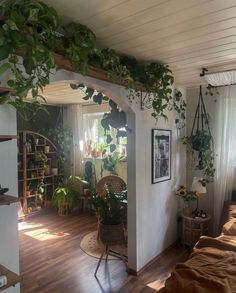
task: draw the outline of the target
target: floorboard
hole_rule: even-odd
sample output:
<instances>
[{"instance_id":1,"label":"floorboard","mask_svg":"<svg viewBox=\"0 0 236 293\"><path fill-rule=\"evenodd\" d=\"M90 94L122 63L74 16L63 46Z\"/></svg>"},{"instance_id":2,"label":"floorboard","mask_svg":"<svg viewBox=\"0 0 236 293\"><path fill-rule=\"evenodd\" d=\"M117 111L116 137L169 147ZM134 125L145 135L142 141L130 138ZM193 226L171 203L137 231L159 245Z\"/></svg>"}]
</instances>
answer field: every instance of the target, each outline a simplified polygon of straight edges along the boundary
<instances>
[{"instance_id":1,"label":"floorboard","mask_svg":"<svg viewBox=\"0 0 236 293\"><path fill-rule=\"evenodd\" d=\"M176 262L184 261L189 254L180 247L175 247L157 261L150 266L137 277L127 275L125 269L123 262L119 260L108 260L107 264L103 261L99 270L96 279L93 274L98 260L84 253L80 248L80 242L85 235L90 232L96 230L97 224L96 218L90 215L86 214L70 217L60 217L54 214L43 214L33 218L19 225L20 257L20 269L23 279L21 283L21 293L109 293L115 292L120 293L126 293L135 292L150 293L161 287L173 268ZM43 231L44 237L40 237Z\"/></svg>"}]
</instances>

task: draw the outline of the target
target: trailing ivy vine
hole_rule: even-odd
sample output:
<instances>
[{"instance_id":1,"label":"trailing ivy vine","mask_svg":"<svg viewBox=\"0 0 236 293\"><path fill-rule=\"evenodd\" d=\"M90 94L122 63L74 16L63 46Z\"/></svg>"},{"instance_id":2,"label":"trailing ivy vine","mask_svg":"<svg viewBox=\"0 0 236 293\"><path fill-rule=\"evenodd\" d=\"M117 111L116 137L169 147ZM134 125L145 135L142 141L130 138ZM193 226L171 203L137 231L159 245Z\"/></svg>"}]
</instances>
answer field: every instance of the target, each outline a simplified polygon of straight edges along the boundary
<instances>
[{"instance_id":1,"label":"trailing ivy vine","mask_svg":"<svg viewBox=\"0 0 236 293\"><path fill-rule=\"evenodd\" d=\"M84 84L81 83L77 84L70 84L71 88L75 90L80 90L86 95L82 98L86 101L91 100L95 103L100 105L104 102L108 102L110 107L111 111L107 113L104 113L103 117L101 121L101 126L103 127L105 136L106 136L106 143L108 146L109 150L112 154L116 149L116 144L113 139L111 133L111 128L112 128L116 129L117 137L122 137L127 136L126 131L124 130L120 130L123 128L127 128L127 120L125 112L121 110L115 102L106 96L101 92L99 92L93 89L94 88L86 87Z\"/></svg>"},{"instance_id":2,"label":"trailing ivy vine","mask_svg":"<svg viewBox=\"0 0 236 293\"><path fill-rule=\"evenodd\" d=\"M166 110L177 110L178 115L183 119L183 114L182 106L175 107L178 98L173 99L172 86L174 79L172 73L167 65L155 63L145 64L139 62L134 58L126 56L120 55L114 50L107 48L102 49L96 48L96 36L88 27L74 22L63 25L55 9L38 0L17 0L13 1L4 1L0 9L0 14L3 18L0 22L0 75L9 74L8 86L14 91L15 99L8 94L2 95L0 99L1 104L7 103L19 109L25 110L25 99L30 93L37 108L43 100L44 103L43 89L50 81L50 74L56 73L56 69L53 53L58 53L64 56L76 64L76 70L82 74L86 74L87 66L91 65L106 70L113 81L122 81L129 89L129 100L137 100L145 92L149 99L149 105L153 110L152 116L156 119L163 117L167 119ZM140 91L132 90L134 83L142 90ZM101 97L96 95L96 99L100 102ZM177 125L182 125L178 121Z\"/></svg>"}]
</instances>

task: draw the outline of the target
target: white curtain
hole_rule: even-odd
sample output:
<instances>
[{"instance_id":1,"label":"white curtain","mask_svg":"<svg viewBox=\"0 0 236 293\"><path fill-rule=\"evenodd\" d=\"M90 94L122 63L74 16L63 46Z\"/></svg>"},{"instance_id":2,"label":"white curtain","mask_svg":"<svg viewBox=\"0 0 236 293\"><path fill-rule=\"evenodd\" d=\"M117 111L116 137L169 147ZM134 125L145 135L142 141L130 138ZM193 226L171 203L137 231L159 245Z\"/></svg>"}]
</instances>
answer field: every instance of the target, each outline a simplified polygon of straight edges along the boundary
<instances>
[{"instance_id":1,"label":"white curtain","mask_svg":"<svg viewBox=\"0 0 236 293\"><path fill-rule=\"evenodd\" d=\"M73 135L73 140L72 142L70 155L69 162L70 160L69 166L68 175L80 175L80 177L83 173L83 164L82 166L83 160L83 122L82 105L77 104L75 105L69 105L64 112L64 123L71 127Z\"/></svg>"},{"instance_id":2,"label":"white curtain","mask_svg":"<svg viewBox=\"0 0 236 293\"><path fill-rule=\"evenodd\" d=\"M223 206L225 201L227 201L231 199L233 187L234 171L236 164L236 86L225 86L218 89L219 93L219 96L217 100L217 111L215 119L216 123L215 127L216 131L215 136L216 169L216 175L214 185L214 232L217 233L222 211Z\"/></svg>"},{"instance_id":3,"label":"white curtain","mask_svg":"<svg viewBox=\"0 0 236 293\"><path fill-rule=\"evenodd\" d=\"M97 120L100 120L103 116L104 113L85 113L85 110L83 110L83 118L84 142L87 143L90 141L93 143L98 143L99 141L97 125Z\"/></svg>"}]
</instances>

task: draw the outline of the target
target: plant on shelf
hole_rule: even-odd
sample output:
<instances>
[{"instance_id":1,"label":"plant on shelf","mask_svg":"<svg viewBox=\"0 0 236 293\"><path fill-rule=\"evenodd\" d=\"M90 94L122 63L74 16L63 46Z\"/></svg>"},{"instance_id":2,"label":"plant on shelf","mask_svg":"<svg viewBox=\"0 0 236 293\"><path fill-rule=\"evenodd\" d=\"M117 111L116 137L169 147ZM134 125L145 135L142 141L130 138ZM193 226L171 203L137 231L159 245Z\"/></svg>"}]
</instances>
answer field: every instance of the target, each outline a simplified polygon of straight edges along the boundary
<instances>
[{"instance_id":1,"label":"plant on shelf","mask_svg":"<svg viewBox=\"0 0 236 293\"><path fill-rule=\"evenodd\" d=\"M39 197L41 200L43 196L45 191L45 187L44 178L41 178L37 186L37 192L39 196Z\"/></svg>"},{"instance_id":2,"label":"plant on shelf","mask_svg":"<svg viewBox=\"0 0 236 293\"><path fill-rule=\"evenodd\" d=\"M64 166L66 162L70 152L72 139L72 131L70 127L66 125L62 124L60 124L56 127L51 129L40 129L39 132L44 135L48 135L47 136L53 143L56 146L57 150L57 157L53 160L55 164L55 168L58 167L60 175L64 173Z\"/></svg>"},{"instance_id":3,"label":"plant on shelf","mask_svg":"<svg viewBox=\"0 0 236 293\"><path fill-rule=\"evenodd\" d=\"M5 1L1 6L0 11L2 18L0 25L0 61L2 61L0 68L0 76L7 73L10 77L7 83L12 90L14 98L8 93L0 97L0 103L7 103L23 111L27 108L25 100L28 94L32 95L33 99L32 105L34 106L32 115L43 109L41 102L45 101L43 94L43 89L50 81L50 75L60 68L54 64L65 57L75 70L85 75L88 65L107 71L104 74L113 81L129 88L129 92L128 97L132 100L140 101L144 107L149 106L153 109L152 115L156 120L160 117L168 118L165 112L171 106L173 97L172 92L172 87L174 79L171 71L166 64L154 63L146 64L139 62L134 58L121 55L114 50L109 48L100 49L96 47L96 35L87 27L78 23L60 24L65 22L60 19L55 9L40 1L16 0L18 1ZM147 94L147 99L142 98ZM98 102L102 97L97 97Z\"/></svg>"},{"instance_id":4,"label":"plant on shelf","mask_svg":"<svg viewBox=\"0 0 236 293\"><path fill-rule=\"evenodd\" d=\"M68 215L72 213L77 203L78 195L73 188L74 182L74 180L82 181L83 182L81 178L78 176L70 176L67 178L61 183L59 185L55 190L53 194L53 201L54 205L58 208L58 214L61 215Z\"/></svg>"},{"instance_id":5,"label":"plant on shelf","mask_svg":"<svg viewBox=\"0 0 236 293\"><path fill-rule=\"evenodd\" d=\"M36 155L38 160L40 163L39 168L40 166L39 175L40 176L44 176L45 174L45 170L47 169L48 163L47 165L48 161L48 158L46 154L42 151L39 151Z\"/></svg>"}]
</instances>

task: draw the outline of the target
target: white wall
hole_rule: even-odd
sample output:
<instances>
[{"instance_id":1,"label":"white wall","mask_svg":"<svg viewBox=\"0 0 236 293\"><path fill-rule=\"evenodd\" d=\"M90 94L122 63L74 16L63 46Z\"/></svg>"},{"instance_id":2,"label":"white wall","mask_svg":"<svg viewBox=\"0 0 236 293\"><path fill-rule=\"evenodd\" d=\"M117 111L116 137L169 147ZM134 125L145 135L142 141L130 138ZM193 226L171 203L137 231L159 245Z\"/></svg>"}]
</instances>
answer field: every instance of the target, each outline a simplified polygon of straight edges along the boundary
<instances>
[{"instance_id":1,"label":"white wall","mask_svg":"<svg viewBox=\"0 0 236 293\"><path fill-rule=\"evenodd\" d=\"M178 199L174 193L176 186L180 184L185 184L185 150L182 144L181 139L175 127L173 113L168 114L169 117L168 122L161 120L156 124L154 119L151 116L151 111L136 112L136 159L136 168L137 183L136 187L137 217L137 253L138 257L137 266L138 271L149 261L162 252L166 248L175 242L177 238L177 223ZM172 149L171 172L171 180L155 184L151 184L151 128L169 129L172 130ZM184 88L182 91L185 94Z\"/></svg>"},{"instance_id":2,"label":"white wall","mask_svg":"<svg viewBox=\"0 0 236 293\"><path fill-rule=\"evenodd\" d=\"M175 128L173 114L171 114L167 123L163 121L159 121L157 125L152 117L150 111L141 111L139 104L133 103L131 107L129 105L126 92L124 88L116 85L91 78L84 77L78 74L62 70L52 77L52 81L63 81L67 80L72 81L79 81L91 86L100 91L102 91L111 98L126 112L128 120L128 125L131 130L128 134L127 162L128 166L128 245L129 267L137 271L141 269L146 264L170 245L177 239L177 220L178 200L173 191L176 185L180 183L185 184L185 150ZM151 128L172 129L172 176L171 180L156 184L151 184ZM185 91L182 89L184 96Z\"/></svg>"},{"instance_id":3,"label":"white wall","mask_svg":"<svg viewBox=\"0 0 236 293\"><path fill-rule=\"evenodd\" d=\"M13 204L9 206L0 206L0 263L16 273L19 273L19 254L18 241L17 218L17 204ZM9 191L8 194L12 195L17 196L18 191L17 182L17 143L15 139L11 141L3 142L0 143L0 184L4 187L9 187ZM11 107L5 106L0 106L0 134L16 134L16 114L15 110ZM20 288L18 284L16 287L11 287L3 292L10 293L15 293L20 292Z\"/></svg>"}]
</instances>

